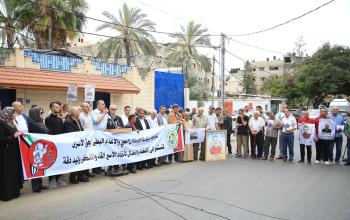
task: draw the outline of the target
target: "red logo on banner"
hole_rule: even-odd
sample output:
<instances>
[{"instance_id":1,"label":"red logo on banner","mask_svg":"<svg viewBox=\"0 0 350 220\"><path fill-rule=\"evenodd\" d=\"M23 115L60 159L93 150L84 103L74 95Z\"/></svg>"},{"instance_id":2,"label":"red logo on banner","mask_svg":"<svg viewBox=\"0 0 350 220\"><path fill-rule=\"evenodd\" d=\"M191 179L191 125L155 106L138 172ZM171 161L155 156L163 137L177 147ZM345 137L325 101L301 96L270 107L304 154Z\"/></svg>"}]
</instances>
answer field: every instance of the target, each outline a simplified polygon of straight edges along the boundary
<instances>
[{"instance_id":1,"label":"red logo on banner","mask_svg":"<svg viewBox=\"0 0 350 220\"><path fill-rule=\"evenodd\" d=\"M35 168L39 170L45 170L51 167L55 162L57 158L57 149L54 143L50 141L41 139L35 142L30 146L28 154L28 159L31 165Z\"/></svg>"}]
</instances>

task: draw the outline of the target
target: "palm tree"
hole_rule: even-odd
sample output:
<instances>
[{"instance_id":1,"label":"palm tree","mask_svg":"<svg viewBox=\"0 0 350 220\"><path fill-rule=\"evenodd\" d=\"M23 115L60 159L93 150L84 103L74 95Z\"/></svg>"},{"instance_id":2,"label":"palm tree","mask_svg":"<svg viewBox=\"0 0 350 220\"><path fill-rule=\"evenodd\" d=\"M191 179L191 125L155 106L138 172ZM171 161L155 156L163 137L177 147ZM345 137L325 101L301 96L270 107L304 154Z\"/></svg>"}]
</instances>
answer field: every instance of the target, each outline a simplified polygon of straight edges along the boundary
<instances>
[{"instance_id":1,"label":"palm tree","mask_svg":"<svg viewBox=\"0 0 350 220\"><path fill-rule=\"evenodd\" d=\"M18 0L23 2L18 17L26 22L22 22L22 25L32 32L36 41L37 48L41 49L66 48L67 38L72 39L77 36L79 31L81 31L86 21L84 14L88 7L85 0L36 0L37 4L30 1Z\"/></svg>"},{"instance_id":2,"label":"palm tree","mask_svg":"<svg viewBox=\"0 0 350 220\"><path fill-rule=\"evenodd\" d=\"M125 2L120 10L117 18L112 14L106 11L102 12L104 16L109 19L110 23L103 24L95 30L98 31L108 28L114 30L118 33L116 37L107 39L107 40L100 44L98 56L103 57L114 57L115 61L119 57L126 57L127 65L131 65L132 58L133 56L142 54L149 55L156 55L156 48L153 42L155 42L155 38L149 33L145 30L154 30L155 23L147 19L147 15L141 12L141 9L137 8L129 8Z\"/></svg>"},{"instance_id":3,"label":"palm tree","mask_svg":"<svg viewBox=\"0 0 350 220\"><path fill-rule=\"evenodd\" d=\"M17 40L16 35L16 21L14 21L16 12L16 8L17 2L13 0L0 0L0 23L3 28L0 30L1 46L4 47L6 43L8 48L13 48L14 45Z\"/></svg>"},{"instance_id":4,"label":"palm tree","mask_svg":"<svg viewBox=\"0 0 350 220\"><path fill-rule=\"evenodd\" d=\"M175 62L179 65L183 66L184 60L186 63L186 69L188 64L192 60L194 60L197 66L202 66L205 72L211 72L211 64L210 59L205 56L200 54L197 49L196 46L210 45L210 37L206 34L208 30L205 28L203 28L201 24L195 24L194 21L190 21L187 26L188 27L181 26L181 32L177 32L170 36L176 39L176 43L172 43L169 47L170 51L171 51L167 57L167 59ZM185 87L188 87L188 73L185 69Z\"/></svg>"}]
</instances>

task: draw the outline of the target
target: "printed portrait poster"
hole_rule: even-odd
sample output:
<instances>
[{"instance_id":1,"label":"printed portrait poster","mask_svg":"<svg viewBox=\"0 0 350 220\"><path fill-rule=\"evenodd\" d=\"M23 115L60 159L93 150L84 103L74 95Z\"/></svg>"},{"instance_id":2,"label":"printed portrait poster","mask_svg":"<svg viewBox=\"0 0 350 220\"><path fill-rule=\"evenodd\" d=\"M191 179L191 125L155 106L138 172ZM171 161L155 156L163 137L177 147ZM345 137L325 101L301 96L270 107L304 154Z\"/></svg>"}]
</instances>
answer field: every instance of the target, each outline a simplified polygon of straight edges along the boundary
<instances>
[{"instance_id":1,"label":"printed portrait poster","mask_svg":"<svg viewBox=\"0 0 350 220\"><path fill-rule=\"evenodd\" d=\"M77 93L78 89L77 85L73 84L71 84L68 86L67 95L67 101L76 101L77 99Z\"/></svg>"},{"instance_id":2,"label":"printed portrait poster","mask_svg":"<svg viewBox=\"0 0 350 220\"><path fill-rule=\"evenodd\" d=\"M226 136L227 131L225 130L210 130L207 132L206 141L206 155L205 160L207 161L226 160L226 142L227 134Z\"/></svg>"},{"instance_id":3,"label":"printed portrait poster","mask_svg":"<svg viewBox=\"0 0 350 220\"><path fill-rule=\"evenodd\" d=\"M203 128L196 128L192 129L188 129L185 135L185 143L187 144L191 144L204 142L205 138L205 129Z\"/></svg>"},{"instance_id":4,"label":"printed portrait poster","mask_svg":"<svg viewBox=\"0 0 350 220\"><path fill-rule=\"evenodd\" d=\"M85 100L86 102L90 102L95 101L95 85L93 84L86 84L85 87Z\"/></svg>"},{"instance_id":5,"label":"printed portrait poster","mask_svg":"<svg viewBox=\"0 0 350 220\"><path fill-rule=\"evenodd\" d=\"M330 119L328 119L320 118L318 129L318 137L319 139L328 140L333 140L335 136L336 124Z\"/></svg>"},{"instance_id":6,"label":"printed portrait poster","mask_svg":"<svg viewBox=\"0 0 350 220\"><path fill-rule=\"evenodd\" d=\"M300 124L299 125L299 143L301 144L308 145L312 145L314 141L315 133L315 125L313 124L308 124L302 123Z\"/></svg>"}]
</instances>

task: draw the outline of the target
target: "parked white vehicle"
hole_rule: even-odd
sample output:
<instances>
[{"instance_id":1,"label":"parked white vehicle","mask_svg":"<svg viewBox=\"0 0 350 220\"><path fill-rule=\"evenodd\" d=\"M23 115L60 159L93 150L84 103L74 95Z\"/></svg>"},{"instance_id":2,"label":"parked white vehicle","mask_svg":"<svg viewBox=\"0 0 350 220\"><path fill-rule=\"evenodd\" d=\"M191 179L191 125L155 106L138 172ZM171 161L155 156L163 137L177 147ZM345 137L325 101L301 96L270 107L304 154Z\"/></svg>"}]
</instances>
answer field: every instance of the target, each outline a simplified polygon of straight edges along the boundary
<instances>
[{"instance_id":1,"label":"parked white vehicle","mask_svg":"<svg viewBox=\"0 0 350 220\"><path fill-rule=\"evenodd\" d=\"M333 107L337 106L338 107L340 112L346 112L350 111L350 102L345 99L334 99L331 103L330 101L329 110L331 111Z\"/></svg>"}]
</instances>

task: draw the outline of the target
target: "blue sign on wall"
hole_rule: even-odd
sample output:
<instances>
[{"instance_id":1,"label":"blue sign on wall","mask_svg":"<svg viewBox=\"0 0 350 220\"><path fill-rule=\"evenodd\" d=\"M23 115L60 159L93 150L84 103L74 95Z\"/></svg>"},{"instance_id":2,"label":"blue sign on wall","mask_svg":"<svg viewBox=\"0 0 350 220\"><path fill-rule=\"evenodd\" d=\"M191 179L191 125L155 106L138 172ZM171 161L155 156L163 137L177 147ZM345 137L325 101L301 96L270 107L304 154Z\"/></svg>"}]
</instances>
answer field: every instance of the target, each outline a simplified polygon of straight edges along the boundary
<instances>
[{"instance_id":1,"label":"blue sign on wall","mask_svg":"<svg viewBox=\"0 0 350 220\"><path fill-rule=\"evenodd\" d=\"M154 106L157 111L161 105L165 105L167 109L168 108L173 104L177 104L181 107L179 108L184 108L184 76L183 74L179 74L164 72L155 71L155 102Z\"/></svg>"}]
</instances>

